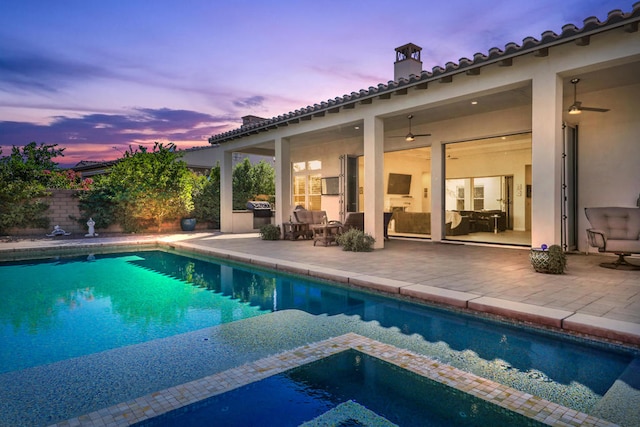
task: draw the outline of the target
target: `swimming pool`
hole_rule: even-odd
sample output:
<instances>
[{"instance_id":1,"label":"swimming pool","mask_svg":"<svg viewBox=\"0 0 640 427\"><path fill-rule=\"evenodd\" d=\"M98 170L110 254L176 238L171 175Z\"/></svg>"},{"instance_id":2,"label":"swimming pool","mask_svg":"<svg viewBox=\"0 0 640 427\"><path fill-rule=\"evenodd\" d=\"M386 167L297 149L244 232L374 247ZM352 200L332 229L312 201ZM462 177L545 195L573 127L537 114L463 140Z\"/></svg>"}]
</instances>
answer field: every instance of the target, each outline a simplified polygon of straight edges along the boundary
<instances>
[{"instance_id":1,"label":"swimming pool","mask_svg":"<svg viewBox=\"0 0 640 427\"><path fill-rule=\"evenodd\" d=\"M23 352L25 358L41 353L59 362L26 362L30 369L14 368L0 377L1 413L15 413L23 405L43 406L47 422L54 422L204 376L270 354L351 331L421 354L492 380L584 412L591 410L630 363L634 354L522 328L334 285L228 262L215 262L159 251L150 251L38 262L4 264L0 268L0 278L15 274L15 268L23 269L11 292L2 284L3 300L0 311L5 315L15 303L21 308L11 316L3 318L2 330L32 333L35 329L24 326L43 325L45 330L80 311L77 306L91 305L98 295L114 304L124 328L132 318L140 329L134 333L120 334L120 327L86 325L96 314L82 316L83 335L88 341L86 348L108 340L94 337L102 329L116 335L113 347L69 357L53 343L43 340L45 335L33 335L31 349ZM66 287L71 280L70 271L82 271L80 283L74 290L47 294L43 289L61 289L49 282L58 275ZM101 277L114 277L120 268L129 280L108 290ZM0 341L1 349L19 348L8 333ZM204 300L231 303L210 312ZM32 394L27 394L15 384L27 381L33 382ZM34 287L27 289L24 278L41 276ZM21 299L31 301L32 309L16 302L17 292L23 292ZM74 307L61 316L54 303ZM187 303L183 293L174 294L174 287L195 298ZM51 392L57 388L66 389L63 397ZM149 332L166 329L171 331L159 336ZM140 284L146 276L151 277L151 285ZM302 310L310 316L298 316L294 310ZM91 379L90 387L77 378ZM125 297L125 290L134 292L132 297ZM65 274L52 274L59 267ZM95 279L100 285L97 290L92 284ZM18 359L10 354L4 359Z\"/></svg>"},{"instance_id":2,"label":"swimming pool","mask_svg":"<svg viewBox=\"0 0 640 427\"><path fill-rule=\"evenodd\" d=\"M14 263L0 267L1 292L0 303L0 373L36 366L183 333L263 314L268 311L218 291L208 291L206 285L200 286L201 275L206 274L209 286L220 282L221 266L211 265L212 270L203 271L204 265L200 264L199 272L195 273L193 260L178 264L175 257L161 252L149 252L140 254L124 254L75 258L23 263Z\"/></svg>"},{"instance_id":3,"label":"swimming pool","mask_svg":"<svg viewBox=\"0 0 640 427\"><path fill-rule=\"evenodd\" d=\"M321 360L245 386L187 407L134 425L138 427L200 426L209 424L213 419L218 425L235 426L303 426L349 425L454 427L459 426L540 426L544 424L494 405L456 389L420 376L355 350L348 350Z\"/></svg>"}]
</instances>

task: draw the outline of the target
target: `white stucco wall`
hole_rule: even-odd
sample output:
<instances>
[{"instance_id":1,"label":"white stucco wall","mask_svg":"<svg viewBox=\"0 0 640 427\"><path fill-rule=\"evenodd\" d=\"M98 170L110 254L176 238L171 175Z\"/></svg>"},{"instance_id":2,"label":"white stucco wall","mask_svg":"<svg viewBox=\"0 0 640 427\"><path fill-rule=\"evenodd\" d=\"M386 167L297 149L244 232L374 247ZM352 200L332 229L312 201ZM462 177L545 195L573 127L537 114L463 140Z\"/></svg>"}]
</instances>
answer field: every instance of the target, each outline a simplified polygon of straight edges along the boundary
<instances>
[{"instance_id":1,"label":"white stucco wall","mask_svg":"<svg viewBox=\"0 0 640 427\"><path fill-rule=\"evenodd\" d=\"M584 207L609 206L635 206L640 193L640 85L631 85L603 91L591 93L581 97L583 105L610 109L608 113L585 112L580 115L577 122L579 131L578 152L578 174L579 178L578 201L578 222L579 250L584 251L588 250L585 230L590 227L584 212Z\"/></svg>"}]
</instances>

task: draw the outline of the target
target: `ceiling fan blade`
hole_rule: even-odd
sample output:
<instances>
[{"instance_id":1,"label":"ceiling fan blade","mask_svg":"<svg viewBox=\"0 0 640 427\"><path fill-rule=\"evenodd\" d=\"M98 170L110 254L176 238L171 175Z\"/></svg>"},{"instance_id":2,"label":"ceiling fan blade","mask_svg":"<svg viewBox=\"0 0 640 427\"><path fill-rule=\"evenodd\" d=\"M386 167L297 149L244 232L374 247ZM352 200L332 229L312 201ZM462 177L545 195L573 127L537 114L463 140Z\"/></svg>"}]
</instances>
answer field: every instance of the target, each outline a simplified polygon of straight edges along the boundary
<instances>
[{"instance_id":1,"label":"ceiling fan blade","mask_svg":"<svg viewBox=\"0 0 640 427\"><path fill-rule=\"evenodd\" d=\"M431 136L431 134L429 133L427 134L415 134L412 136L417 137L422 137Z\"/></svg>"},{"instance_id":2,"label":"ceiling fan blade","mask_svg":"<svg viewBox=\"0 0 640 427\"><path fill-rule=\"evenodd\" d=\"M608 109L591 107L586 107L582 106L578 108L583 111L603 112L607 112L611 110Z\"/></svg>"},{"instance_id":3,"label":"ceiling fan blade","mask_svg":"<svg viewBox=\"0 0 640 427\"><path fill-rule=\"evenodd\" d=\"M573 84L574 88L574 103L569 107L567 111L571 114L578 114L582 111L605 112L609 111L609 109L589 107L583 107L581 102L577 100L577 85L580 81L580 78L574 78L569 81Z\"/></svg>"}]
</instances>

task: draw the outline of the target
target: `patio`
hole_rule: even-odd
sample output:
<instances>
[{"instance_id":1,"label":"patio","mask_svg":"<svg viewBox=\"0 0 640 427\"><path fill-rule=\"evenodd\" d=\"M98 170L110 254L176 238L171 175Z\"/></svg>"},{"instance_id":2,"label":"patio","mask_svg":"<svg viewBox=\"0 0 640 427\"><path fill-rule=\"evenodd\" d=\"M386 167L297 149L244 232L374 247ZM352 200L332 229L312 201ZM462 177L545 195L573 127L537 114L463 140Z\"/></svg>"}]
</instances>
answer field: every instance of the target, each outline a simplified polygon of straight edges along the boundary
<instances>
[{"instance_id":1,"label":"patio","mask_svg":"<svg viewBox=\"0 0 640 427\"><path fill-rule=\"evenodd\" d=\"M422 240L391 239L385 243L385 249L367 253L346 252L335 246L315 246L309 241L263 241L255 234L192 233L188 234L103 237L90 239L75 239L67 238L8 241L0 242L0 260L25 258L40 250L55 248L65 252L89 247L98 252L104 245L161 243L173 247L221 256L291 271L396 293L530 322L608 338L638 347L640 343L640 276L637 271L618 271L601 268L598 264L611 257L594 254L569 254L567 272L562 275L537 274L529 264L529 250L522 249L438 243Z\"/></svg>"}]
</instances>

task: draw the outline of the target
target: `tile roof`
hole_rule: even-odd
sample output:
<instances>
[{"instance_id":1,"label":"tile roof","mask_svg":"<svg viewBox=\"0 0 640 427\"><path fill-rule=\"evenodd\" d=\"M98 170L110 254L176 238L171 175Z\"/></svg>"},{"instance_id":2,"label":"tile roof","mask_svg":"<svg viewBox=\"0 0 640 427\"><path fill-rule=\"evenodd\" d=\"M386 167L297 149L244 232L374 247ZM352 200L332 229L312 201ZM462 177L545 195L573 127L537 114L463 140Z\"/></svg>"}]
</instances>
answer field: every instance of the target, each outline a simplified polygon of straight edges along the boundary
<instances>
[{"instance_id":1,"label":"tile roof","mask_svg":"<svg viewBox=\"0 0 640 427\"><path fill-rule=\"evenodd\" d=\"M582 28L569 24L563 25L560 35L550 30L542 33L539 40L533 37L526 37L520 46L513 42L507 43L503 49L495 47L488 50L487 54L477 53L471 59L463 57L457 63L447 62L444 67L436 66L430 71L423 71L419 76L413 75L407 79L401 78L397 81L390 81L386 84L381 83L377 85L325 101L259 122L245 125L240 128L212 136L208 141L213 145L295 123L300 121L323 116L327 113L337 113L340 108L353 108L357 102L369 103L376 97L387 99L395 92L405 91L410 87L424 85L432 81L450 82L454 75L462 73L479 74L481 67L492 64L510 65L514 57L530 54L538 56L548 56L548 48L573 41L580 46L588 45L590 36L594 34L621 27L627 32L637 32L640 19L640 1L634 4L631 12L625 13L618 9L609 12L606 20L601 22L597 17L593 16L584 19Z\"/></svg>"}]
</instances>

